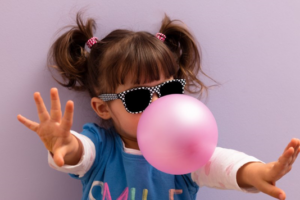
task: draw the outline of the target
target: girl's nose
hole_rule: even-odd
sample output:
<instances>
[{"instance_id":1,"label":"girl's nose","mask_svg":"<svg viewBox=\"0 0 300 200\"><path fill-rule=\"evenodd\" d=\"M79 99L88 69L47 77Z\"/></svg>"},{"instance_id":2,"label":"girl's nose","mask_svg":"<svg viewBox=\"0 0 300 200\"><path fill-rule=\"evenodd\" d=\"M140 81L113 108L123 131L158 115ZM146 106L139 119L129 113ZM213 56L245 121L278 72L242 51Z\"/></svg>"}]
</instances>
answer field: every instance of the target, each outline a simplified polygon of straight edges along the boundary
<instances>
[{"instance_id":1,"label":"girl's nose","mask_svg":"<svg viewBox=\"0 0 300 200\"><path fill-rule=\"evenodd\" d=\"M157 93L154 93L152 98L152 102L153 102L158 99L158 97Z\"/></svg>"}]
</instances>

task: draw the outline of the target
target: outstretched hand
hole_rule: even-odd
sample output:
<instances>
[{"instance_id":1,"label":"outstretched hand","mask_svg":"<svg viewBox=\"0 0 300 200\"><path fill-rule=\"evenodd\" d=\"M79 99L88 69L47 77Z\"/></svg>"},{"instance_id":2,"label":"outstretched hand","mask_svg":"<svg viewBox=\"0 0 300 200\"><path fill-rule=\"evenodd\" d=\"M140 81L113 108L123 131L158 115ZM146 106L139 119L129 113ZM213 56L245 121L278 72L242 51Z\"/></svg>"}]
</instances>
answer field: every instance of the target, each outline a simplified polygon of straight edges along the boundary
<instances>
[{"instance_id":1,"label":"outstretched hand","mask_svg":"<svg viewBox=\"0 0 300 200\"><path fill-rule=\"evenodd\" d=\"M33 131L36 132L44 144L47 150L49 150L53 155L54 160L57 165L60 166L64 165L66 160L70 162L70 163L75 162L76 163L77 158L74 159L73 155L78 149L80 145L76 138L70 133L71 128L73 121L73 115L74 105L72 101L67 101L64 114L62 118L61 106L57 88L52 88L50 92L51 100L51 104L50 115L48 112L41 96L38 92L34 93L34 98L36 105L40 122L40 123L35 122L28 119L20 115L17 116L18 120L28 128Z\"/></svg>"},{"instance_id":2,"label":"outstretched hand","mask_svg":"<svg viewBox=\"0 0 300 200\"><path fill-rule=\"evenodd\" d=\"M255 162L244 165L238 172L238 177L237 177L240 187L250 187L252 186L265 193L275 198L282 200L286 198L285 192L281 189L275 186L276 182L291 170L292 166L298 155L300 151L300 139L293 138L287 146L282 154L277 161L265 164L263 163L257 163Z\"/></svg>"}]
</instances>

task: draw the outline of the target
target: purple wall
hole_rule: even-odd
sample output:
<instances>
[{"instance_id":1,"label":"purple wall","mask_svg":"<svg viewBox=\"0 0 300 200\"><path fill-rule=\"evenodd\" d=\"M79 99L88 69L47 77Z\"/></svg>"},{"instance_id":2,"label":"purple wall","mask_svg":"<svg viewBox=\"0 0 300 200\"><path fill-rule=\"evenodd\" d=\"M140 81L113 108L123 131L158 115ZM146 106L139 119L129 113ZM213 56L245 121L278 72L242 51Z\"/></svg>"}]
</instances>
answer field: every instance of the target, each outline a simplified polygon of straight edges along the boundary
<instances>
[{"instance_id":1,"label":"purple wall","mask_svg":"<svg viewBox=\"0 0 300 200\"><path fill-rule=\"evenodd\" d=\"M82 94L69 91L59 86L51 77L46 67L46 55L58 29L74 21L75 14L80 8L85 7L88 15L97 19L98 29L95 35L101 38L115 28L126 28L136 30L145 30L157 33L164 11L172 18L180 19L188 25L200 42L203 54L203 66L206 72L223 85L212 90L206 102L216 118L219 128L219 146L236 149L257 157L266 162L275 161L292 137L299 137L300 101L299 84L300 64L300 2L295 0L285 1L274 0L254 1L219 0L215 1L162 1L154 0L145 2L129 0L125 1L111 1L31 0L26 1L2 0L0 4L0 51L1 123L0 155L1 159L0 182L0 199L37 199L50 200L81 199L81 184L67 175L53 170L47 165L47 152L37 136L22 126L16 119L18 113L38 122L33 96L34 91L40 91L49 109L49 91L51 87L58 87L63 105L71 98L75 103L74 130L80 131L83 124L98 120L90 107L89 99ZM274 199L263 194L248 194L240 192L202 188L199 193L199 199L261 200ZM298 159L290 173L276 184L286 191L288 199L299 199L300 163Z\"/></svg>"}]
</instances>

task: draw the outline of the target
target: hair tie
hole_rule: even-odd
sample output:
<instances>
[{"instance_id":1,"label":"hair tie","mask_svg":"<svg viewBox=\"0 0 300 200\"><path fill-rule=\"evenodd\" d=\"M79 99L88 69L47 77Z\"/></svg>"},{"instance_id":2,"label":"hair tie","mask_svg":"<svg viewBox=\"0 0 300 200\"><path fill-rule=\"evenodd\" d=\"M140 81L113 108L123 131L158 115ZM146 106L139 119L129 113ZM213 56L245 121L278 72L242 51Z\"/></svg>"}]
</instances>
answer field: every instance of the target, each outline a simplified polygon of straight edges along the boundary
<instances>
[{"instance_id":1,"label":"hair tie","mask_svg":"<svg viewBox=\"0 0 300 200\"><path fill-rule=\"evenodd\" d=\"M158 39L164 42L166 38L166 37L167 36L162 33L157 33L156 36Z\"/></svg>"},{"instance_id":2,"label":"hair tie","mask_svg":"<svg viewBox=\"0 0 300 200\"><path fill-rule=\"evenodd\" d=\"M93 37L91 38L86 42L87 46L91 49L93 45L97 43L98 39L97 37Z\"/></svg>"}]
</instances>

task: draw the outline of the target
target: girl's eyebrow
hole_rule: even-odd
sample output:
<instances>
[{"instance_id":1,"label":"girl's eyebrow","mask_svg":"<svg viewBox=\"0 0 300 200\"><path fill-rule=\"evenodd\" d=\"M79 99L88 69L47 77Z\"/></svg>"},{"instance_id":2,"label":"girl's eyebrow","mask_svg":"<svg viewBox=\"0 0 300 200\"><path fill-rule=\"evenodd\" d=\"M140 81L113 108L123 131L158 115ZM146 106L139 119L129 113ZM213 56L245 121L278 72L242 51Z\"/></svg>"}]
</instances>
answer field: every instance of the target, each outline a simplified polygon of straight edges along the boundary
<instances>
[{"instance_id":1,"label":"girl's eyebrow","mask_svg":"<svg viewBox=\"0 0 300 200\"><path fill-rule=\"evenodd\" d=\"M148 86L141 84L134 84L130 86L132 87L129 87L123 91L129 90L134 88L143 87L153 87L161 84L169 80L173 80L174 78L172 75L170 78L166 79L161 82L157 84L152 86Z\"/></svg>"},{"instance_id":2,"label":"girl's eyebrow","mask_svg":"<svg viewBox=\"0 0 300 200\"><path fill-rule=\"evenodd\" d=\"M153 87L161 84L169 80L173 80L174 79L172 76L171 78L163 80L163 81L155 85L151 86L141 85L136 85L138 84L131 86L133 87L128 88L130 89L140 87Z\"/></svg>"},{"instance_id":3,"label":"girl's eyebrow","mask_svg":"<svg viewBox=\"0 0 300 200\"><path fill-rule=\"evenodd\" d=\"M159 85L164 82L166 81L166 80L158 84L151 86L142 85L138 84L133 85L127 89L125 90L135 89L133 88L147 87L147 88L152 87Z\"/></svg>"}]
</instances>

